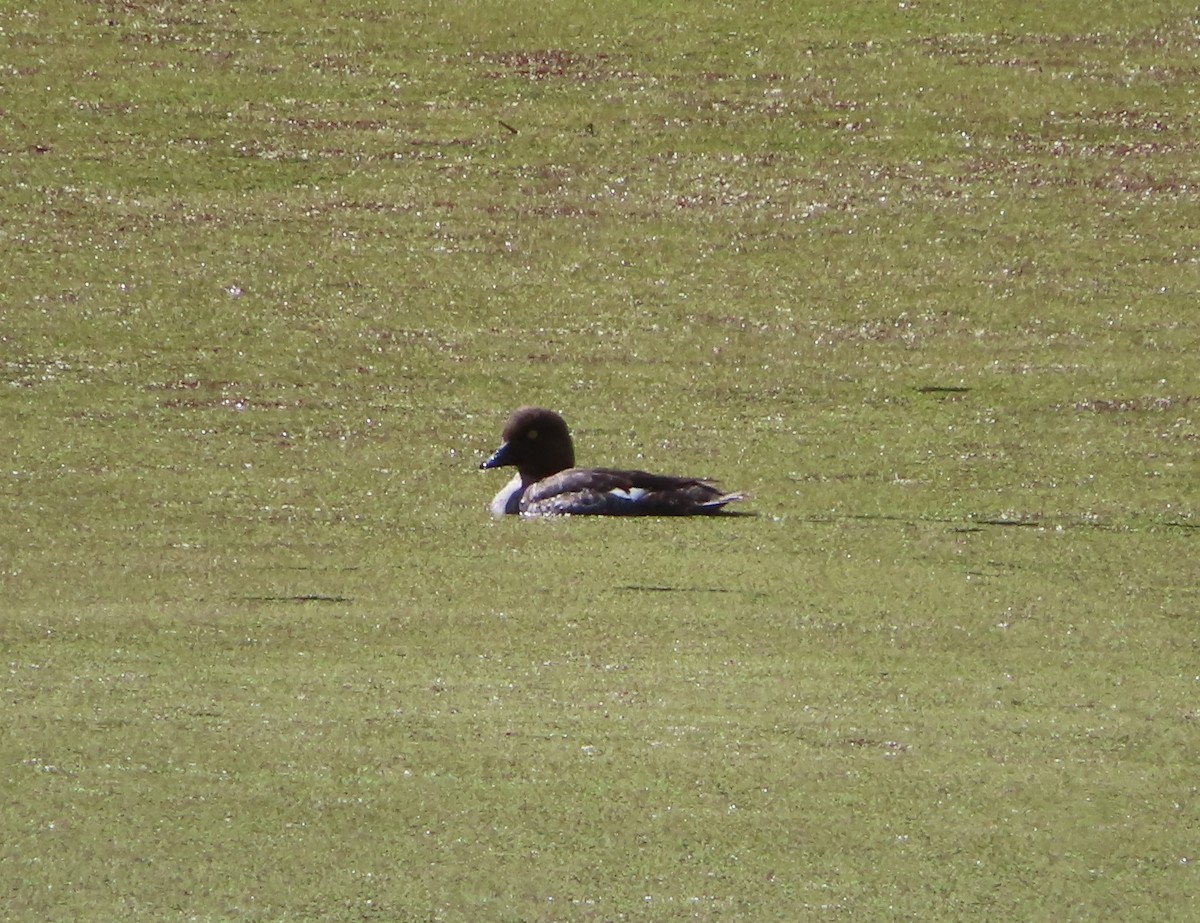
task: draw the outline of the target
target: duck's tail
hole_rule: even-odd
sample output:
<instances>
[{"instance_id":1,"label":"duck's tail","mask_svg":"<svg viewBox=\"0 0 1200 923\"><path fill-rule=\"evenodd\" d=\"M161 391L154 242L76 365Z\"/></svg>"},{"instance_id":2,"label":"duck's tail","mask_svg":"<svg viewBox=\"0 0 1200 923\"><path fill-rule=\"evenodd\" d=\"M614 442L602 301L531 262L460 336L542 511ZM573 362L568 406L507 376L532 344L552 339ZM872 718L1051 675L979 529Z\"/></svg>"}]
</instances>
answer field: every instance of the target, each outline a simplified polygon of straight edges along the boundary
<instances>
[{"instance_id":1,"label":"duck's tail","mask_svg":"<svg viewBox=\"0 0 1200 923\"><path fill-rule=\"evenodd\" d=\"M720 513L725 511L724 507L730 503L748 499L749 495L744 492L731 492L709 499L697 504L695 508L697 512L704 513Z\"/></svg>"}]
</instances>

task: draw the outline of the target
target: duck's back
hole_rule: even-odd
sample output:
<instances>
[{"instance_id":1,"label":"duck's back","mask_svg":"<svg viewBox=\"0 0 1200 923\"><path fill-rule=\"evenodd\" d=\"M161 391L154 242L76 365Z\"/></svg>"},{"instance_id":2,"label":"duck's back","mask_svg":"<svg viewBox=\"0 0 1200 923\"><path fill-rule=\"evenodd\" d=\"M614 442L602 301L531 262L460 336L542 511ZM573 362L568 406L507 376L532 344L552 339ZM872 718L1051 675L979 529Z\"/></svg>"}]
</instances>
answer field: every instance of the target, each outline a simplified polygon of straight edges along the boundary
<instances>
[{"instance_id":1,"label":"duck's back","mask_svg":"<svg viewBox=\"0 0 1200 923\"><path fill-rule=\"evenodd\" d=\"M521 513L530 516L563 514L604 515L700 515L720 513L726 504L742 498L741 494L724 492L712 483L701 479L652 474L643 471L596 468L570 468L529 485L520 500Z\"/></svg>"}]
</instances>

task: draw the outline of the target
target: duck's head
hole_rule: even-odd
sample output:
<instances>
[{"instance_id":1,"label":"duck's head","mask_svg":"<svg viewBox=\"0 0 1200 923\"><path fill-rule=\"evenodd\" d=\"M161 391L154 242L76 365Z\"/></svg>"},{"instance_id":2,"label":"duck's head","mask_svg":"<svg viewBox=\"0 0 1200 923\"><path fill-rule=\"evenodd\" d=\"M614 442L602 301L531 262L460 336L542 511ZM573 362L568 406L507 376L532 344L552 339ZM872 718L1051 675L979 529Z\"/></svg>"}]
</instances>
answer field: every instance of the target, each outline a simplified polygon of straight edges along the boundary
<instances>
[{"instance_id":1,"label":"duck's head","mask_svg":"<svg viewBox=\"0 0 1200 923\"><path fill-rule=\"evenodd\" d=\"M532 483L574 466L573 444L566 422L559 414L545 408L525 407L513 412L504 426L502 434L503 444L494 454L480 465L481 470L510 466L516 467L524 483Z\"/></svg>"}]
</instances>

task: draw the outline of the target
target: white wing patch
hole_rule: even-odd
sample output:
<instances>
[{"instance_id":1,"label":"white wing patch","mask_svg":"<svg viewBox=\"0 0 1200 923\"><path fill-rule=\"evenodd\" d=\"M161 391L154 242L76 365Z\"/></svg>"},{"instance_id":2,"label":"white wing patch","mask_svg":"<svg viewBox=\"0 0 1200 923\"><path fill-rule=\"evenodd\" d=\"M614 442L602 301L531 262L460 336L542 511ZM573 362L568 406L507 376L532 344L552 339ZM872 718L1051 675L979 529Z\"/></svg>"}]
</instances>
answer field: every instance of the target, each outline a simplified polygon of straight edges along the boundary
<instances>
[{"instance_id":1,"label":"white wing patch","mask_svg":"<svg viewBox=\"0 0 1200 923\"><path fill-rule=\"evenodd\" d=\"M612 488L607 493L609 497L619 500L630 502L636 502L642 499L647 493L646 489L638 487L632 487L627 489L619 488Z\"/></svg>"}]
</instances>

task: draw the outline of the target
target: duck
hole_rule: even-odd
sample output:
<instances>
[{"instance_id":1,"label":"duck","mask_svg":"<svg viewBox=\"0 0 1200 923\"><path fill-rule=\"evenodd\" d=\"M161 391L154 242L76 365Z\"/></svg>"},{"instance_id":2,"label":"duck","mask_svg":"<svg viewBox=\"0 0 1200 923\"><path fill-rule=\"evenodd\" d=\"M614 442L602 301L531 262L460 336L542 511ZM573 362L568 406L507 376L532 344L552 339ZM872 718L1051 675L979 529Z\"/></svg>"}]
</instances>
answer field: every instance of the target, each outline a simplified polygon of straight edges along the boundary
<instances>
[{"instance_id":1,"label":"duck","mask_svg":"<svg viewBox=\"0 0 1200 923\"><path fill-rule=\"evenodd\" d=\"M536 517L567 515L654 516L707 515L724 513L727 504L746 498L744 494L726 492L707 479L647 473L643 471L576 467L573 441L565 419L555 411L530 405L513 411L502 430L502 445L478 467L484 470L515 466L516 474L490 503L490 511L495 518L513 515Z\"/></svg>"}]
</instances>

